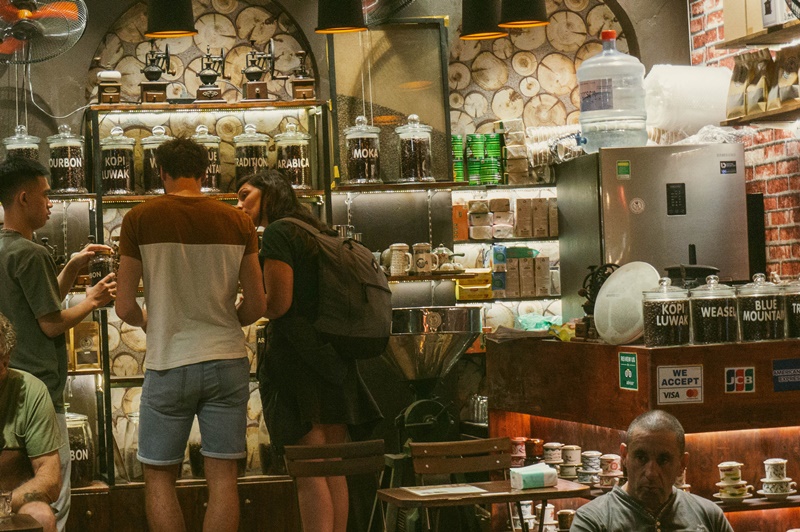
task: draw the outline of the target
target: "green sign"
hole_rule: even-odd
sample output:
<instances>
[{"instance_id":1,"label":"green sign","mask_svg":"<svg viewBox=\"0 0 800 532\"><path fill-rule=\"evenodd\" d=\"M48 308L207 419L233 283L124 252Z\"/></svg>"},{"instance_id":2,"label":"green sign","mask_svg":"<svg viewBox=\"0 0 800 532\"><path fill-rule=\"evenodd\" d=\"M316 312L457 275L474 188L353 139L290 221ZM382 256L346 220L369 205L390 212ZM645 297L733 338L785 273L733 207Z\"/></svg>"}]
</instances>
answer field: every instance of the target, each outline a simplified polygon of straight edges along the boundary
<instances>
[{"instance_id":1,"label":"green sign","mask_svg":"<svg viewBox=\"0 0 800 532\"><path fill-rule=\"evenodd\" d=\"M631 353L619 352L619 381L621 389L638 390L638 377L637 354Z\"/></svg>"},{"instance_id":2,"label":"green sign","mask_svg":"<svg viewBox=\"0 0 800 532\"><path fill-rule=\"evenodd\" d=\"M631 177L631 164L629 160L617 160L616 163L616 172L618 180L629 180Z\"/></svg>"}]
</instances>

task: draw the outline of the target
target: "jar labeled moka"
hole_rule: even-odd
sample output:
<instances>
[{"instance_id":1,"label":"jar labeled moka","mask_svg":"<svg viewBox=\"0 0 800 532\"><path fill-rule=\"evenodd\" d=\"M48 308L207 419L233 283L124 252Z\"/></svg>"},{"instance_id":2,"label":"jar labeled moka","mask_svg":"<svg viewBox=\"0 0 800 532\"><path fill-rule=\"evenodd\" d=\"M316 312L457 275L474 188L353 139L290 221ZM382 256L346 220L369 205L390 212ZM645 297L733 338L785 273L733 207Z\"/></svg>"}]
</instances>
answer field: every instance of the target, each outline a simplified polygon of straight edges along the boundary
<instances>
[{"instance_id":1,"label":"jar labeled moka","mask_svg":"<svg viewBox=\"0 0 800 532\"><path fill-rule=\"evenodd\" d=\"M399 138L400 156L400 167L399 182L431 182L435 180L432 174L431 149L431 127L420 122L418 115L413 114L408 117L407 125L396 127L395 131Z\"/></svg>"},{"instance_id":2,"label":"jar labeled moka","mask_svg":"<svg viewBox=\"0 0 800 532\"><path fill-rule=\"evenodd\" d=\"M4 138L3 143L5 147L7 157L20 157L34 160L38 160L40 138L35 136L29 135L27 131L27 127L23 125L17 125L15 128L15 135Z\"/></svg>"},{"instance_id":3,"label":"jar labeled moka","mask_svg":"<svg viewBox=\"0 0 800 532\"><path fill-rule=\"evenodd\" d=\"M644 341L647 347L655 347L676 346L688 344L690 339L689 308L688 290L671 286L671 278L665 277L659 280L659 286L652 290L643 292Z\"/></svg>"},{"instance_id":4,"label":"jar labeled moka","mask_svg":"<svg viewBox=\"0 0 800 532\"><path fill-rule=\"evenodd\" d=\"M195 134L190 138L206 148L208 161L207 164L205 177L202 184L201 191L205 193L211 192L212 193L219 192L221 172L220 167L220 137L209 134L207 126L201 124L196 127Z\"/></svg>"},{"instance_id":5,"label":"jar labeled moka","mask_svg":"<svg viewBox=\"0 0 800 532\"><path fill-rule=\"evenodd\" d=\"M753 276L753 282L738 288L737 301L741 341L781 340L785 335L785 299L781 287L767 281L764 274L759 273Z\"/></svg>"},{"instance_id":6,"label":"jar labeled moka","mask_svg":"<svg viewBox=\"0 0 800 532\"><path fill-rule=\"evenodd\" d=\"M160 125L152 128L152 135L141 139L143 155L143 164L142 169L143 185L145 194L164 194L164 189L155 155L156 149L165 142L173 139L173 137L166 134L166 129Z\"/></svg>"},{"instance_id":7,"label":"jar labeled moka","mask_svg":"<svg viewBox=\"0 0 800 532\"><path fill-rule=\"evenodd\" d=\"M52 192L63 194L82 194L87 192L85 177L84 166L83 139L71 133L70 126L65 123L58 127L59 133L47 138L49 149L49 167Z\"/></svg>"},{"instance_id":8,"label":"jar labeled moka","mask_svg":"<svg viewBox=\"0 0 800 532\"><path fill-rule=\"evenodd\" d=\"M89 270L91 285L94 286L108 275L114 271L115 259L113 251L109 249L102 249L94 252L94 256L90 259L88 268ZM113 300L104 306L106 307L113 307L114 303Z\"/></svg>"},{"instance_id":9,"label":"jar labeled moka","mask_svg":"<svg viewBox=\"0 0 800 532\"><path fill-rule=\"evenodd\" d=\"M124 136L124 130L120 127L113 127L109 137L101 138L101 180L104 194L111 195L121 195L132 194L134 190L134 151L135 139Z\"/></svg>"},{"instance_id":10,"label":"jar labeled moka","mask_svg":"<svg viewBox=\"0 0 800 532\"><path fill-rule=\"evenodd\" d=\"M355 120L355 125L344 130L346 141L346 150L347 172L345 176L345 184L376 184L381 183L380 174L380 144L379 140L380 128L368 125L366 116L358 116Z\"/></svg>"},{"instance_id":11,"label":"jar labeled moka","mask_svg":"<svg viewBox=\"0 0 800 532\"><path fill-rule=\"evenodd\" d=\"M737 341L738 329L738 322L736 292L733 287L719 283L719 276L711 275L706 278L706 284L690 290L691 319L693 336L692 340L694 344L728 343Z\"/></svg>"},{"instance_id":12,"label":"jar labeled moka","mask_svg":"<svg viewBox=\"0 0 800 532\"><path fill-rule=\"evenodd\" d=\"M235 153L235 181L238 182L242 178L267 169L269 167L268 162L268 144L270 139L269 135L258 133L254 124L246 124L243 133L233 138Z\"/></svg>"},{"instance_id":13,"label":"jar labeled moka","mask_svg":"<svg viewBox=\"0 0 800 532\"><path fill-rule=\"evenodd\" d=\"M95 473L95 455L93 439L87 416L80 414L68 412L66 416L71 463L70 481L73 488L78 488L88 486L93 482Z\"/></svg>"},{"instance_id":14,"label":"jar labeled moka","mask_svg":"<svg viewBox=\"0 0 800 532\"><path fill-rule=\"evenodd\" d=\"M311 163L309 149L309 140L311 136L306 133L297 130L297 124L289 123L286 127L286 132L275 135L277 157L276 168L286 176L295 189L311 189Z\"/></svg>"}]
</instances>

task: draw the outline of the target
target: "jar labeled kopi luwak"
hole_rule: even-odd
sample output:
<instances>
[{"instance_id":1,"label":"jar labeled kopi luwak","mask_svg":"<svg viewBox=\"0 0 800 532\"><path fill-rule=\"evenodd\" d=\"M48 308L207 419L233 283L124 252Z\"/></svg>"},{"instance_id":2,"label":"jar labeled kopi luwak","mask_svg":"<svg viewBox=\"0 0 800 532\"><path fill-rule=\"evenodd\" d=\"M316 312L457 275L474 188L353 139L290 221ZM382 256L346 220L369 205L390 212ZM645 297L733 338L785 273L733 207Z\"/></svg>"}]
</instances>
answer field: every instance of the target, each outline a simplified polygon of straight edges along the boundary
<instances>
[{"instance_id":1,"label":"jar labeled kopi luwak","mask_svg":"<svg viewBox=\"0 0 800 532\"><path fill-rule=\"evenodd\" d=\"M268 162L268 143L270 139L269 135L258 133L254 124L246 124L244 128L244 133L236 136L233 139L235 151L235 181L238 182L242 178L267 169L269 167Z\"/></svg>"},{"instance_id":2,"label":"jar labeled kopi luwak","mask_svg":"<svg viewBox=\"0 0 800 532\"><path fill-rule=\"evenodd\" d=\"M59 126L59 133L48 137L50 182L52 192L58 194L82 194L87 192L84 168L83 139L71 132L69 125L63 124Z\"/></svg>"},{"instance_id":3,"label":"jar labeled kopi luwak","mask_svg":"<svg viewBox=\"0 0 800 532\"><path fill-rule=\"evenodd\" d=\"M355 125L344 130L346 141L346 164L347 171L344 182L348 184L376 184L381 183L380 172L380 145L379 138L380 128L368 124L365 116L358 116L355 120Z\"/></svg>"},{"instance_id":4,"label":"jar labeled kopi luwak","mask_svg":"<svg viewBox=\"0 0 800 532\"><path fill-rule=\"evenodd\" d=\"M738 288L737 300L741 337L742 341L779 340L785 337L785 299L781 287L767 281L764 274L759 273L753 276L753 282Z\"/></svg>"},{"instance_id":5,"label":"jar labeled kopi luwak","mask_svg":"<svg viewBox=\"0 0 800 532\"><path fill-rule=\"evenodd\" d=\"M671 286L671 278L665 277L659 280L659 286L652 290L643 292L644 341L647 347L655 347L676 346L688 344L690 339L689 308L688 290Z\"/></svg>"},{"instance_id":6,"label":"jar labeled kopi luwak","mask_svg":"<svg viewBox=\"0 0 800 532\"><path fill-rule=\"evenodd\" d=\"M691 321L693 337L691 341L695 344L728 343L737 341L738 329L738 322L736 293L734 287L719 283L719 276L711 275L706 278L706 284L690 290Z\"/></svg>"},{"instance_id":7,"label":"jar labeled kopi luwak","mask_svg":"<svg viewBox=\"0 0 800 532\"><path fill-rule=\"evenodd\" d=\"M7 157L21 157L36 160L38 159L40 138L32 135L28 134L26 125L17 125L15 128L15 135L3 139L3 143L5 147Z\"/></svg>"},{"instance_id":8,"label":"jar labeled kopi luwak","mask_svg":"<svg viewBox=\"0 0 800 532\"><path fill-rule=\"evenodd\" d=\"M142 168L143 172L143 185L145 194L164 194L163 184L160 177L159 169L156 162L155 152L158 147L165 142L173 139L173 137L166 134L166 129L162 126L156 126L152 128L152 135L141 139L143 154L143 164Z\"/></svg>"},{"instance_id":9,"label":"jar labeled kopi luwak","mask_svg":"<svg viewBox=\"0 0 800 532\"><path fill-rule=\"evenodd\" d=\"M119 127L113 127L109 137L101 139L101 178L104 194L111 195L119 195L134 194L134 151L135 139L124 136L124 130Z\"/></svg>"},{"instance_id":10,"label":"jar labeled kopi luwak","mask_svg":"<svg viewBox=\"0 0 800 532\"><path fill-rule=\"evenodd\" d=\"M276 168L286 176L295 189L311 189L311 162L309 150L309 134L297 130L297 125L293 123L288 123L285 132L275 135L277 157Z\"/></svg>"},{"instance_id":11,"label":"jar labeled kopi luwak","mask_svg":"<svg viewBox=\"0 0 800 532\"><path fill-rule=\"evenodd\" d=\"M207 152L207 164L205 176L202 183L201 191L205 193L210 193L219 192L221 171L220 162L220 137L218 136L209 134L207 126L201 124L196 127L195 133L191 138L196 142L204 146Z\"/></svg>"}]
</instances>

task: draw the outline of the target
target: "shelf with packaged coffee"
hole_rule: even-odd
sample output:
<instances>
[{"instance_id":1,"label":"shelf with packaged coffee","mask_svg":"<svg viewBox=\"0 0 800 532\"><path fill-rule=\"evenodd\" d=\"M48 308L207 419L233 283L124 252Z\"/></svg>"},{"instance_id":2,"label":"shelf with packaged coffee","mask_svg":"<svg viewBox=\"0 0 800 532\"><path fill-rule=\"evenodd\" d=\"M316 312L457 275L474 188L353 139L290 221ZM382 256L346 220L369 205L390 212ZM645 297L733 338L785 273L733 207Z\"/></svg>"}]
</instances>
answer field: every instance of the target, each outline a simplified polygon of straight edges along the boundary
<instances>
[{"instance_id":1,"label":"shelf with packaged coffee","mask_svg":"<svg viewBox=\"0 0 800 532\"><path fill-rule=\"evenodd\" d=\"M800 21L796 20L792 20L787 22L764 28L754 33L715 44L715 48L726 49L737 49L755 47L759 47L780 46L791 42L800 39Z\"/></svg>"}]
</instances>

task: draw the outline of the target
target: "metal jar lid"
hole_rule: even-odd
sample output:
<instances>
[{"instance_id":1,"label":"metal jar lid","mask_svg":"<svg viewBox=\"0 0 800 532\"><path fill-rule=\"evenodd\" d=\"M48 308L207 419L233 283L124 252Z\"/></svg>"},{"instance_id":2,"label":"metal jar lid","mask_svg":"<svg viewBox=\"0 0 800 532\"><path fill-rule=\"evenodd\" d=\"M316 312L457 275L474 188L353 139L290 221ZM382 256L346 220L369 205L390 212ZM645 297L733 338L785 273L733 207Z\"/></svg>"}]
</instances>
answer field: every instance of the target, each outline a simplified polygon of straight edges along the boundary
<instances>
[{"instance_id":1,"label":"metal jar lid","mask_svg":"<svg viewBox=\"0 0 800 532\"><path fill-rule=\"evenodd\" d=\"M659 286L651 290L643 291L643 297L644 301L656 301L675 300L688 299L688 290L672 286L671 287L672 280L668 277L663 277L659 279Z\"/></svg>"},{"instance_id":2,"label":"metal jar lid","mask_svg":"<svg viewBox=\"0 0 800 532\"><path fill-rule=\"evenodd\" d=\"M292 145L303 144L307 144L309 139L311 138L311 135L298 130L297 125L293 123L287 124L285 132L275 135L275 141L280 144L288 144Z\"/></svg>"},{"instance_id":3,"label":"metal jar lid","mask_svg":"<svg viewBox=\"0 0 800 532\"><path fill-rule=\"evenodd\" d=\"M101 139L100 143L102 148L118 148L131 149L135 143L135 139L124 136L124 132L122 128L118 126L115 127L110 130L110 136Z\"/></svg>"},{"instance_id":4,"label":"metal jar lid","mask_svg":"<svg viewBox=\"0 0 800 532\"><path fill-rule=\"evenodd\" d=\"M162 126L159 125L152 128L152 135L141 139L141 143L143 148L150 148L155 147L167 141L172 140L175 138L166 134L166 129Z\"/></svg>"},{"instance_id":5,"label":"metal jar lid","mask_svg":"<svg viewBox=\"0 0 800 532\"><path fill-rule=\"evenodd\" d=\"M780 295L782 291L781 287L773 283L766 280L766 275L762 273L758 273L753 276L753 282L739 287L738 292L738 296L773 296Z\"/></svg>"},{"instance_id":6,"label":"metal jar lid","mask_svg":"<svg viewBox=\"0 0 800 532\"><path fill-rule=\"evenodd\" d=\"M345 129L344 132L346 139L365 138L378 138L380 131L379 127L369 125L365 116L360 115L355 118L355 125Z\"/></svg>"},{"instance_id":7,"label":"metal jar lid","mask_svg":"<svg viewBox=\"0 0 800 532\"><path fill-rule=\"evenodd\" d=\"M265 145L270 139L269 135L260 133L257 132L257 127L253 124L246 124L244 127L244 133L236 136L232 139L235 145Z\"/></svg>"},{"instance_id":8,"label":"metal jar lid","mask_svg":"<svg viewBox=\"0 0 800 532\"><path fill-rule=\"evenodd\" d=\"M429 138L432 127L421 123L417 114L411 114L408 118L407 124L395 128L395 132L402 138L419 138L417 137Z\"/></svg>"},{"instance_id":9,"label":"metal jar lid","mask_svg":"<svg viewBox=\"0 0 800 532\"><path fill-rule=\"evenodd\" d=\"M208 133L208 126L201 124L196 127L195 134L191 136L191 139L200 144L205 145L209 145L218 146L220 142L220 137Z\"/></svg>"},{"instance_id":10,"label":"metal jar lid","mask_svg":"<svg viewBox=\"0 0 800 532\"><path fill-rule=\"evenodd\" d=\"M710 275L706 277L706 284L697 287L690 290L690 298L697 299L717 298L736 297L736 292L733 287L719 283L719 277L715 275Z\"/></svg>"},{"instance_id":11,"label":"metal jar lid","mask_svg":"<svg viewBox=\"0 0 800 532\"><path fill-rule=\"evenodd\" d=\"M47 137L47 141L50 147L52 148L64 146L82 146L84 142L82 138L72 133L69 125L65 124L61 124L58 128L58 134Z\"/></svg>"},{"instance_id":12,"label":"metal jar lid","mask_svg":"<svg viewBox=\"0 0 800 532\"><path fill-rule=\"evenodd\" d=\"M4 138L3 142L6 148L29 148L27 147L37 148L41 138L27 134L27 127L23 125L17 125L15 128L15 134L12 136Z\"/></svg>"}]
</instances>

